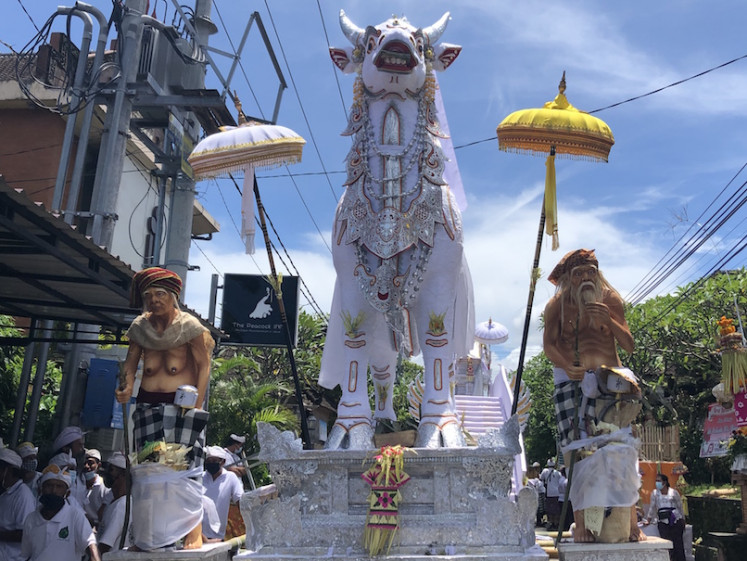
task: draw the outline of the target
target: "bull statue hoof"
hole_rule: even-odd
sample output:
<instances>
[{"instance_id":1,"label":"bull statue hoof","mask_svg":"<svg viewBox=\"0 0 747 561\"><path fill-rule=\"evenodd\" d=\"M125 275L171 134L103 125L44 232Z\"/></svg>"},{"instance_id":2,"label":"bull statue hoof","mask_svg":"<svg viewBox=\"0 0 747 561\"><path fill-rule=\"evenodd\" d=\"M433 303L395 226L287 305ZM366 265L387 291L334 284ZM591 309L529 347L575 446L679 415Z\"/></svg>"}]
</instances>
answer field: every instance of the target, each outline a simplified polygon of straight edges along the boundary
<instances>
[{"instance_id":1,"label":"bull statue hoof","mask_svg":"<svg viewBox=\"0 0 747 561\"><path fill-rule=\"evenodd\" d=\"M426 422L421 421L418 431L415 446L422 448L439 448L444 447L449 448L466 446L465 438L460 426L455 417L439 423L426 421Z\"/></svg>"},{"instance_id":2,"label":"bull statue hoof","mask_svg":"<svg viewBox=\"0 0 747 561\"><path fill-rule=\"evenodd\" d=\"M323 448L330 450L346 449L355 450L367 450L376 448L373 440L374 431L372 427L369 423L364 422L348 427L338 423L334 425Z\"/></svg>"}]
</instances>

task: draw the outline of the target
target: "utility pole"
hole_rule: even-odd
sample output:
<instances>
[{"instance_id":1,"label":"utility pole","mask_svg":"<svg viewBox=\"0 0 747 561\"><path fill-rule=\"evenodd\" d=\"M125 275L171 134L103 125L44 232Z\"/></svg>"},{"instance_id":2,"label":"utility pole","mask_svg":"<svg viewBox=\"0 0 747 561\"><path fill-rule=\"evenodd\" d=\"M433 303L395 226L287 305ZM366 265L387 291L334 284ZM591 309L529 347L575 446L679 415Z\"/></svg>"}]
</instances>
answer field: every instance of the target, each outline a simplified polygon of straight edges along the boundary
<instances>
[{"instance_id":1,"label":"utility pole","mask_svg":"<svg viewBox=\"0 0 747 561\"><path fill-rule=\"evenodd\" d=\"M148 0L126 0L125 4L118 45L121 69L121 76L116 86L113 102L107 112L96 171L91 208L93 219L88 232L96 244L110 248L116 219L116 208L124 162L132 112L132 93L128 91L128 86L136 81L143 29L141 17L147 9Z\"/></svg>"},{"instance_id":2,"label":"utility pole","mask_svg":"<svg viewBox=\"0 0 747 561\"><path fill-rule=\"evenodd\" d=\"M167 238L164 256L164 266L178 274L186 286L187 279L189 252L192 229L192 221L195 193L195 181L190 168L187 166L182 168L172 180L172 192L168 223ZM210 19L212 0L196 0L194 22L195 38L197 50L202 53L207 46L209 36L218 30ZM200 128L194 115L188 112L183 119L179 119L179 115L174 115L170 121L179 121L175 128L182 133L180 144L186 142L190 149L198 140ZM187 66L186 89L203 89L205 84L206 64L192 64ZM180 161L187 156L178 153ZM182 296L187 292L183 289Z\"/></svg>"}]
</instances>

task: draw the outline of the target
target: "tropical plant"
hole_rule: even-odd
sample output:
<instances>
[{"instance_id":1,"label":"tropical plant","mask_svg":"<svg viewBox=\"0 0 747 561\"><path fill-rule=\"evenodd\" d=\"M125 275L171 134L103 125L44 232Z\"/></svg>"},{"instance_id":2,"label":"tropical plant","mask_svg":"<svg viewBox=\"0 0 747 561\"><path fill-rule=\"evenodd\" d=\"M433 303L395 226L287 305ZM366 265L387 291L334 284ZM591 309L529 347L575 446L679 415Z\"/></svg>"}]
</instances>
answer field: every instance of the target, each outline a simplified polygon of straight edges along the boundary
<instances>
[{"instance_id":1,"label":"tropical plant","mask_svg":"<svg viewBox=\"0 0 747 561\"><path fill-rule=\"evenodd\" d=\"M529 389L531 400L531 405L526 427L523 433L525 449L525 455L529 463L537 461L544 465L545 459L556 456L557 427L552 397L554 389L553 370L551 362L542 353L527 361L523 372L522 379Z\"/></svg>"},{"instance_id":2,"label":"tropical plant","mask_svg":"<svg viewBox=\"0 0 747 561\"><path fill-rule=\"evenodd\" d=\"M736 315L737 310L743 318L747 309L747 271L741 270L721 272L682 287L675 294L654 298L629 309L626 316L635 340L635 351L630 355L621 351L621 361L641 377L644 402L643 416L662 424L678 424L680 429L681 459L689 471L688 479L694 483L729 480L727 461L701 459L699 455L704 421L709 404L715 401L712 390L721 378L721 361L716 334L718 320L724 315Z\"/></svg>"}]
</instances>

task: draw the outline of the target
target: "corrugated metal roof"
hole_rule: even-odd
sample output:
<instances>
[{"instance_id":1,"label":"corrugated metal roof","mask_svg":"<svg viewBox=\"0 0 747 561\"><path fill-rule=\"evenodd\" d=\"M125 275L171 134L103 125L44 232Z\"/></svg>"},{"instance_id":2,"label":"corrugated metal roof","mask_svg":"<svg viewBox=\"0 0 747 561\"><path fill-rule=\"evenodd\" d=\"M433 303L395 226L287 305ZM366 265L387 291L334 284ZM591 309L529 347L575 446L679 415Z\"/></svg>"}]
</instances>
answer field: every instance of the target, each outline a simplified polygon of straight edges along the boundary
<instances>
[{"instance_id":1,"label":"corrugated metal roof","mask_svg":"<svg viewBox=\"0 0 747 561\"><path fill-rule=\"evenodd\" d=\"M41 204L32 202L22 191L10 188L0 175L0 314L36 319L97 325L115 333L118 339L140 311L129 306L129 287L135 271L67 223L58 215L49 212ZM191 310L185 310L199 318L215 337L226 336ZM64 336L60 339L71 340Z\"/></svg>"}]
</instances>

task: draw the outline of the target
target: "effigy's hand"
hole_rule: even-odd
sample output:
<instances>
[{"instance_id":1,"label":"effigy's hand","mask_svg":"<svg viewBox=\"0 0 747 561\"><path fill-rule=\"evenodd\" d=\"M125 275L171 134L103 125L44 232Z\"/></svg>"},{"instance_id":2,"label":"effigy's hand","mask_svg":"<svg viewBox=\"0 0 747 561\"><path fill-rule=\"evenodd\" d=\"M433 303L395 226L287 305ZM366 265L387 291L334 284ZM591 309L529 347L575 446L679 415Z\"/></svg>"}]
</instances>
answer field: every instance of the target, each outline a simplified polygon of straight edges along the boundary
<instances>
[{"instance_id":1,"label":"effigy's hand","mask_svg":"<svg viewBox=\"0 0 747 561\"><path fill-rule=\"evenodd\" d=\"M571 380L582 380L586 372L586 368L581 364L575 364L575 363L565 367L565 370L568 376Z\"/></svg>"},{"instance_id":2,"label":"effigy's hand","mask_svg":"<svg viewBox=\"0 0 747 561\"><path fill-rule=\"evenodd\" d=\"M126 383L124 387L120 387L115 390L115 396L118 403L125 403L129 402L130 398L131 398L133 389L131 383Z\"/></svg>"},{"instance_id":3,"label":"effigy's hand","mask_svg":"<svg viewBox=\"0 0 747 561\"><path fill-rule=\"evenodd\" d=\"M608 326L611 322L611 317L609 309L606 304L599 302L592 302L585 304L585 310L594 324L601 326Z\"/></svg>"}]
</instances>

